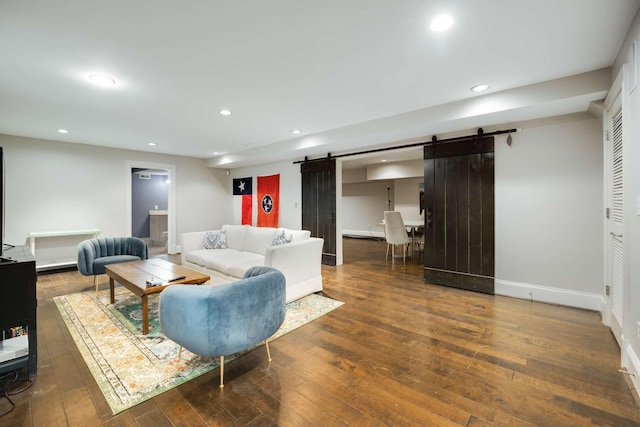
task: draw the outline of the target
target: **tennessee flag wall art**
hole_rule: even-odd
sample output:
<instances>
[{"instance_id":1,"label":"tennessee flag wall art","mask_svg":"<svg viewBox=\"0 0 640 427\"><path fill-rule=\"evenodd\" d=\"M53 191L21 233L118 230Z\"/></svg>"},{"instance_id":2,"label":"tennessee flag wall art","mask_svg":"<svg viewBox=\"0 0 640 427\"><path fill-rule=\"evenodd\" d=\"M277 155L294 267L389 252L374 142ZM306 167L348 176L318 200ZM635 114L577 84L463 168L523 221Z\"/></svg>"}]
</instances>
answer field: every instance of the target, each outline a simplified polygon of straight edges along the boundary
<instances>
[{"instance_id":1,"label":"tennessee flag wall art","mask_svg":"<svg viewBox=\"0 0 640 427\"><path fill-rule=\"evenodd\" d=\"M267 176L257 176L258 196L257 200L258 206L257 227L278 227L279 223L279 174Z\"/></svg>"},{"instance_id":2,"label":"tennessee flag wall art","mask_svg":"<svg viewBox=\"0 0 640 427\"><path fill-rule=\"evenodd\" d=\"M237 224L248 225L252 225L252 177L245 178L233 178L233 192L234 214L234 222Z\"/></svg>"}]
</instances>

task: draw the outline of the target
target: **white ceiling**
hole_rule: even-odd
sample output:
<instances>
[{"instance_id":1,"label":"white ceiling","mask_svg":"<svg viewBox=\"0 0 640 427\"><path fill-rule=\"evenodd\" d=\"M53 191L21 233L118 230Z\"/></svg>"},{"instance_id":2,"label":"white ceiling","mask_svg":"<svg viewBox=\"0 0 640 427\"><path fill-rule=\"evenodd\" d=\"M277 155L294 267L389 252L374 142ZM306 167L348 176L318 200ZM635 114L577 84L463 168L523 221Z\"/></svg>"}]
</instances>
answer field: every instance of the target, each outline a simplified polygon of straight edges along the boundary
<instances>
[{"instance_id":1,"label":"white ceiling","mask_svg":"<svg viewBox=\"0 0 640 427\"><path fill-rule=\"evenodd\" d=\"M0 133L94 145L206 158L210 166L229 168L351 151L406 142L444 133L586 110L592 101L602 100L610 83L609 70L640 4L637 0L458 0L442 1L410 0L253 0L237 1L113 0L105 3L73 0L0 0ZM450 13L456 22L448 32L434 33L428 29L430 20L440 12ZM95 86L86 79L90 73L107 73L118 82L111 88ZM492 86L482 95L471 93L468 88L482 82ZM223 107L234 111L228 118L217 114ZM65 127L71 133L64 135L55 131ZM301 129L301 135L291 135L291 129Z\"/></svg>"}]
</instances>

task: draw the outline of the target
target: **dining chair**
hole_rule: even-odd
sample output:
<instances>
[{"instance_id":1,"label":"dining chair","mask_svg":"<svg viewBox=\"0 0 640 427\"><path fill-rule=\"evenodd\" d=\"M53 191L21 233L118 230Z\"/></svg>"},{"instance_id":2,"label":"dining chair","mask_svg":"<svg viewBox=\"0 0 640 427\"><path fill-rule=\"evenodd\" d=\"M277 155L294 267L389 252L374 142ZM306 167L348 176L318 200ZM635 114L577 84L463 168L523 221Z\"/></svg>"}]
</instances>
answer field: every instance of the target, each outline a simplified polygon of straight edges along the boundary
<instances>
[{"instance_id":1,"label":"dining chair","mask_svg":"<svg viewBox=\"0 0 640 427\"><path fill-rule=\"evenodd\" d=\"M387 259L390 245L392 249L392 258L395 257L395 245L402 245L403 251L403 262L406 262L406 251L407 247L411 241L408 234L400 212L396 211L384 211L384 218L385 238L387 245L385 260Z\"/></svg>"}]
</instances>

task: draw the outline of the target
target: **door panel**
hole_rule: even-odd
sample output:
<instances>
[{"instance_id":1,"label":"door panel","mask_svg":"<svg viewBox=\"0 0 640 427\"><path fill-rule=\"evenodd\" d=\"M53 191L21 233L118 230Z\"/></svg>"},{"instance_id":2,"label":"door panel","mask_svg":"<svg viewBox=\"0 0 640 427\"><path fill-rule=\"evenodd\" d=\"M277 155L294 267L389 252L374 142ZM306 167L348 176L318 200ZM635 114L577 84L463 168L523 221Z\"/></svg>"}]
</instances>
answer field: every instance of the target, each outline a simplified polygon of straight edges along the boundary
<instances>
[{"instance_id":1,"label":"door panel","mask_svg":"<svg viewBox=\"0 0 640 427\"><path fill-rule=\"evenodd\" d=\"M322 264L335 266L337 261L336 220L336 164L335 159L325 159L301 163L302 187L302 228L311 231L311 236L324 238Z\"/></svg>"},{"instance_id":2,"label":"door panel","mask_svg":"<svg viewBox=\"0 0 640 427\"><path fill-rule=\"evenodd\" d=\"M607 154L608 184L607 188L609 213L606 223L608 231L607 266L607 278L610 285L610 317L609 322L613 332L620 345L622 345L622 331L624 323L624 282L625 260L623 231L624 227L624 208L623 129L621 100L617 99L614 103L610 112L608 127L609 143Z\"/></svg>"},{"instance_id":3,"label":"door panel","mask_svg":"<svg viewBox=\"0 0 640 427\"><path fill-rule=\"evenodd\" d=\"M488 293L494 293L494 166L493 137L446 143L437 143L425 145L425 193L426 213L425 246L425 278L428 282Z\"/></svg>"},{"instance_id":4,"label":"door panel","mask_svg":"<svg viewBox=\"0 0 640 427\"><path fill-rule=\"evenodd\" d=\"M457 158L457 199L459 202L457 206L456 243L456 247L462 247L466 244L469 234L469 223L465 219L465 215L466 211L469 206L469 169L466 164L465 157L461 156ZM457 256L459 265L469 265L469 257L470 255L468 251L458 251Z\"/></svg>"},{"instance_id":5,"label":"door panel","mask_svg":"<svg viewBox=\"0 0 640 427\"><path fill-rule=\"evenodd\" d=\"M483 220L481 225L482 235L481 239L482 245L482 269L480 275L494 277L495 273L495 192L494 183L495 153L482 153L481 183L486 184L490 183L490 185L483 185L482 190L482 216Z\"/></svg>"}]
</instances>

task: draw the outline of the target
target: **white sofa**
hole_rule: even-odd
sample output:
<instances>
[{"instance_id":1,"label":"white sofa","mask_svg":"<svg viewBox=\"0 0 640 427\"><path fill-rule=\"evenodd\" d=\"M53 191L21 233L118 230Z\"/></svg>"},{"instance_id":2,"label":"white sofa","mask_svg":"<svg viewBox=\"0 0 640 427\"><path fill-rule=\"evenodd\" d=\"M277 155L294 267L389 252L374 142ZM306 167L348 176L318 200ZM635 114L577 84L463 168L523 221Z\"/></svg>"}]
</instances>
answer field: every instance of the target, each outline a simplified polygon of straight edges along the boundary
<instances>
[{"instance_id":1,"label":"white sofa","mask_svg":"<svg viewBox=\"0 0 640 427\"><path fill-rule=\"evenodd\" d=\"M256 227L245 225L223 225L220 230L183 233L180 237L182 266L210 275L211 279L207 284L218 285L239 280L251 266L269 266L280 270L286 278L286 301L290 302L312 293L322 290L321 261L324 240L320 238L310 237L310 232L306 230L292 230L280 228ZM224 232L226 248L205 249L205 239L208 232L211 237L220 238L220 232ZM280 238L279 244L273 245L276 237ZM283 243L282 238L291 242ZM207 244L211 247L211 239Z\"/></svg>"}]
</instances>

